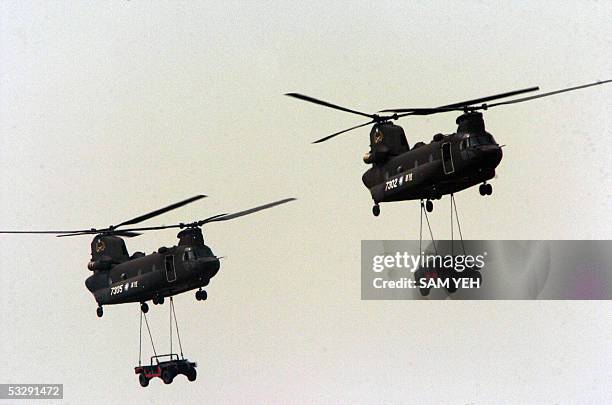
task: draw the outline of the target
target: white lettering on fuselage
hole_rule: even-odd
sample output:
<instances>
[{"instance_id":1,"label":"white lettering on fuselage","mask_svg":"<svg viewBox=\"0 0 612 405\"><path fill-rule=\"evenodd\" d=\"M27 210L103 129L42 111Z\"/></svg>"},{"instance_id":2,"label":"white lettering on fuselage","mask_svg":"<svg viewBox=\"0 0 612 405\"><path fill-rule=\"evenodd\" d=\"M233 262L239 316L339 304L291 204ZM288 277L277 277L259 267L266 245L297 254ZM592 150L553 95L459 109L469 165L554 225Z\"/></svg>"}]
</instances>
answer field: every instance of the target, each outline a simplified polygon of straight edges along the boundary
<instances>
[{"instance_id":1,"label":"white lettering on fuselage","mask_svg":"<svg viewBox=\"0 0 612 405\"><path fill-rule=\"evenodd\" d=\"M131 282L127 282L124 284L119 285L111 287L110 294L111 296L119 294L125 292L127 292L129 289L138 287L138 281L133 281Z\"/></svg>"},{"instance_id":2,"label":"white lettering on fuselage","mask_svg":"<svg viewBox=\"0 0 612 405\"><path fill-rule=\"evenodd\" d=\"M403 183L405 183L409 182L413 180L413 175L412 173L408 173L405 175L403 175L398 178L391 179L385 182L385 191L391 190L398 187L398 186L402 186Z\"/></svg>"}]
</instances>

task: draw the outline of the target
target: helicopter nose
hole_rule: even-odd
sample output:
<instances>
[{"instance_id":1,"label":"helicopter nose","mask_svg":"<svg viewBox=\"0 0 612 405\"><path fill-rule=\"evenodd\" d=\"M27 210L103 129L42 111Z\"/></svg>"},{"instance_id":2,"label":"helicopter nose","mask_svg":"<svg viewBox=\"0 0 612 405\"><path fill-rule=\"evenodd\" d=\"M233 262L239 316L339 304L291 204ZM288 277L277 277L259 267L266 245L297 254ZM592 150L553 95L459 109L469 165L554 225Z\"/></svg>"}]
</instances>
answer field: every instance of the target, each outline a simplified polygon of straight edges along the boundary
<instances>
[{"instance_id":1,"label":"helicopter nose","mask_svg":"<svg viewBox=\"0 0 612 405\"><path fill-rule=\"evenodd\" d=\"M197 259L196 271L209 278L213 277L218 271L220 267L220 263L219 258L213 256L208 257Z\"/></svg>"},{"instance_id":2,"label":"helicopter nose","mask_svg":"<svg viewBox=\"0 0 612 405\"><path fill-rule=\"evenodd\" d=\"M501 162L503 155L502 148L497 145L488 145L480 148L480 155L481 155L485 165L488 167L495 168Z\"/></svg>"}]
</instances>

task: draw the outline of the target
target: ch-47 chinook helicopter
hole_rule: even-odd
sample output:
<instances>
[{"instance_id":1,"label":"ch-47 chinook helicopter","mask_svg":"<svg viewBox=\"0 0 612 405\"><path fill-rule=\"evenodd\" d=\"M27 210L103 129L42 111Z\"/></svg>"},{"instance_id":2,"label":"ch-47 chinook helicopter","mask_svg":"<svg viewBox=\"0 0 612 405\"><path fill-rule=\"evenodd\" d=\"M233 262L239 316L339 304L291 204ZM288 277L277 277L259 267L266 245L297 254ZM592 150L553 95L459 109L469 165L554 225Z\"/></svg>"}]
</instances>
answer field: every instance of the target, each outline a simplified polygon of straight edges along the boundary
<instances>
[{"instance_id":1,"label":"ch-47 chinook helicopter","mask_svg":"<svg viewBox=\"0 0 612 405\"><path fill-rule=\"evenodd\" d=\"M443 195L452 194L476 185L480 183L479 191L482 196L492 194L492 186L486 182L495 177L495 170L502 158L502 145L498 145L492 135L486 131L482 113L477 111L499 106L513 104L611 82L612 79L491 104L486 102L539 90L539 86L455 103L433 108L409 108L380 110L379 113L393 113L389 115L369 114L340 106L297 93L287 93L288 96L338 110L362 116L368 117L371 121L334 133L312 143L320 143L341 134L367 125L374 124L370 132L370 151L364 156L363 161L373 166L362 175L363 184L370 190L374 202L373 213L377 217L380 213L379 203L412 200L426 200L425 206L428 212L433 211L433 204L431 200L440 199ZM423 116L451 111L460 111L464 112L456 120L458 127L456 132L448 135L436 134L430 143L417 142L410 149L403 128L390 122L408 116Z\"/></svg>"},{"instance_id":2,"label":"ch-47 chinook helicopter","mask_svg":"<svg viewBox=\"0 0 612 405\"><path fill-rule=\"evenodd\" d=\"M206 300L208 294L201 288L208 285L211 278L216 275L220 267L219 259L204 242L201 227L208 223L225 221L240 217L295 200L291 198L281 200L235 213L214 215L205 219L192 222L169 225L117 229L129 225L134 225L205 197L204 195L199 195L106 228L68 231L0 231L5 234L56 234L61 237L96 234L91 244L91 260L88 264L88 269L94 273L86 279L85 284L98 303L97 316L102 318L104 305L140 302L142 311L148 312L147 300L151 300L155 305L164 303L164 297L169 297L198 288L195 294L196 300ZM169 229L176 228L181 229L177 236L179 240L178 245L169 248L163 247L148 255L139 252L129 255L123 237L132 237L140 235L144 231Z\"/></svg>"}]
</instances>

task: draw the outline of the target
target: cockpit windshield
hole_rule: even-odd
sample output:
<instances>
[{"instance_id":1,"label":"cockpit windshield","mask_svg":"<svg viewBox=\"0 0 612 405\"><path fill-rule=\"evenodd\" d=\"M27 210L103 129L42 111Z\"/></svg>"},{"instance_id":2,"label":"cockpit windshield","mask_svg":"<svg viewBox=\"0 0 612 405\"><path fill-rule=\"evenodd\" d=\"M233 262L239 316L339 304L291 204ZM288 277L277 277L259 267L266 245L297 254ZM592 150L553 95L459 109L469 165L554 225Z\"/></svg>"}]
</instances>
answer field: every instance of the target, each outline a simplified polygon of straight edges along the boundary
<instances>
[{"instance_id":1,"label":"cockpit windshield","mask_svg":"<svg viewBox=\"0 0 612 405\"><path fill-rule=\"evenodd\" d=\"M495 142L493 138L490 134L485 134L477 135L469 137L469 147L472 147L480 145L486 145L495 144Z\"/></svg>"},{"instance_id":2,"label":"cockpit windshield","mask_svg":"<svg viewBox=\"0 0 612 405\"><path fill-rule=\"evenodd\" d=\"M186 248L183 255L183 260L186 261L192 261L196 260L196 256L194 250L193 252L192 248Z\"/></svg>"}]
</instances>

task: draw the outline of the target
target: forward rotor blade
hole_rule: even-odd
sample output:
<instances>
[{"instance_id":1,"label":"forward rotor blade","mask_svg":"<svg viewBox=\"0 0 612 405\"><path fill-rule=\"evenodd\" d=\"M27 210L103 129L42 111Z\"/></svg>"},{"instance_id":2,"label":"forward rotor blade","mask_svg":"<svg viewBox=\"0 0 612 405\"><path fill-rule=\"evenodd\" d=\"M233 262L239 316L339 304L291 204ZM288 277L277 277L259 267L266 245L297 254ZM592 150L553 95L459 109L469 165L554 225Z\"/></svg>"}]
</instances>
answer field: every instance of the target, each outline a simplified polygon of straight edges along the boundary
<instances>
[{"instance_id":1,"label":"forward rotor blade","mask_svg":"<svg viewBox=\"0 0 612 405\"><path fill-rule=\"evenodd\" d=\"M127 237L129 238L141 235L141 233L133 232L132 232L128 230L120 230L116 231L113 231L109 233L111 235L123 237ZM57 235L57 237L66 237L79 236L95 234L101 233L98 231L84 231L82 232L77 232Z\"/></svg>"},{"instance_id":2,"label":"forward rotor blade","mask_svg":"<svg viewBox=\"0 0 612 405\"><path fill-rule=\"evenodd\" d=\"M324 101L313 98L309 96L304 95L297 93L286 93L285 95L309 102L335 109L342 111L351 113L375 119L375 117L373 114L369 114L354 110L343 107Z\"/></svg>"},{"instance_id":3,"label":"forward rotor blade","mask_svg":"<svg viewBox=\"0 0 612 405\"><path fill-rule=\"evenodd\" d=\"M45 230L23 231L19 230L15 231L0 231L0 234L69 234L74 233L91 232L96 230L68 230L64 231L50 230Z\"/></svg>"},{"instance_id":4,"label":"forward rotor blade","mask_svg":"<svg viewBox=\"0 0 612 405\"><path fill-rule=\"evenodd\" d=\"M373 120L366 123L362 124L343 130L327 136L325 137L312 142L314 144L323 142L341 134L352 130L372 124L376 122L376 120Z\"/></svg>"},{"instance_id":5,"label":"forward rotor blade","mask_svg":"<svg viewBox=\"0 0 612 405\"><path fill-rule=\"evenodd\" d=\"M127 221L123 222L118 225L114 226L115 229L121 226L130 225L136 224L167 212L183 206L198 200L207 197L204 195L197 195L187 199L170 205L168 206L151 212L134 218Z\"/></svg>"},{"instance_id":6,"label":"forward rotor blade","mask_svg":"<svg viewBox=\"0 0 612 405\"><path fill-rule=\"evenodd\" d=\"M210 217L203 220L190 223L183 223L167 225L156 226L144 227L130 228L123 230L118 231L122 232L129 231L127 232L138 231L144 231L161 230L175 228L185 228L197 226L201 223L205 223L222 216L229 215L225 213L223 214L218 214Z\"/></svg>"},{"instance_id":7,"label":"forward rotor blade","mask_svg":"<svg viewBox=\"0 0 612 405\"><path fill-rule=\"evenodd\" d=\"M209 219L196 222L200 226L206 223L224 221L233 219L244 216L263 210L292 201L296 200L294 197L285 199L270 203L242 211L231 214L222 215L213 217Z\"/></svg>"},{"instance_id":8,"label":"forward rotor blade","mask_svg":"<svg viewBox=\"0 0 612 405\"><path fill-rule=\"evenodd\" d=\"M580 89L612 82L612 79L608 80L600 81L593 83L587 84L558 90L536 95L503 102L494 103L487 106L487 108L495 107L496 106L513 104L553 95Z\"/></svg>"},{"instance_id":9,"label":"forward rotor blade","mask_svg":"<svg viewBox=\"0 0 612 405\"><path fill-rule=\"evenodd\" d=\"M197 195L187 199L129 220L111 228L95 229L95 228L80 230L68 230L64 231L48 230L22 231L0 231L0 234L55 234L59 237L76 236L103 233L108 233L120 236L129 237L133 237L141 234L134 232L129 232L132 230L116 230L117 227L128 225L135 224L175 209L205 197L205 195ZM163 227L157 227L153 229L166 229Z\"/></svg>"},{"instance_id":10,"label":"forward rotor blade","mask_svg":"<svg viewBox=\"0 0 612 405\"><path fill-rule=\"evenodd\" d=\"M83 230L85 231L78 231L69 233L61 234L57 235L57 237L64 237L77 236L94 234L98 234L100 232L96 231L87 231Z\"/></svg>"},{"instance_id":11,"label":"forward rotor blade","mask_svg":"<svg viewBox=\"0 0 612 405\"><path fill-rule=\"evenodd\" d=\"M132 232L136 231L137 232L144 231L161 230L175 228L181 228L189 226L189 224L173 224L171 225L167 225L155 226L145 227L129 228L124 230L120 230L116 232L119 233L128 232Z\"/></svg>"},{"instance_id":12,"label":"forward rotor blade","mask_svg":"<svg viewBox=\"0 0 612 405\"><path fill-rule=\"evenodd\" d=\"M435 108L411 108L389 109L381 110L378 112L384 112L407 113L412 113L408 115L426 115L441 112L456 111L461 109L456 107L455 108L451 107L447 108L437 107ZM408 114L404 114L404 116Z\"/></svg>"},{"instance_id":13,"label":"forward rotor blade","mask_svg":"<svg viewBox=\"0 0 612 405\"><path fill-rule=\"evenodd\" d=\"M130 238L135 237L141 235L141 233L129 231L127 230L121 230L113 232L113 235L117 236Z\"/></svg>"}]
</instances>

